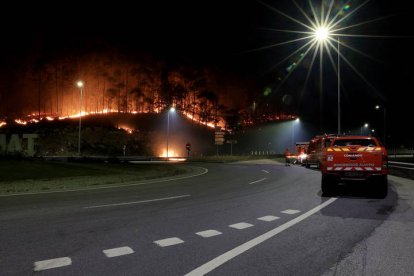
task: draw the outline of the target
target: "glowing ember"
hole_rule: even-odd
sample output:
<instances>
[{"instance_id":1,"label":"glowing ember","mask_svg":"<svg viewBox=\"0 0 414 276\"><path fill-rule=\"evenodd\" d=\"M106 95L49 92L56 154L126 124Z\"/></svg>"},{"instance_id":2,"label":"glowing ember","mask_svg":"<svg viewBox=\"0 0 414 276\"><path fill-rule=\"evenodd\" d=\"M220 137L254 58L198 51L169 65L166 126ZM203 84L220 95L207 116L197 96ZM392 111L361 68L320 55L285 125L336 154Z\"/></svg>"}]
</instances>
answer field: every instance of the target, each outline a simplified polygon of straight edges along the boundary
<instances>
[{"instance_id":1,"label":"glowing ember","mask_svg":"<svg viewBox=\"0 0 414 276\"><path fill-rule=\"evenodd\" d=\"M120 129L125 130L128 134L132 134L134 130L134 129L124 126L119 126L118 129Z\"/></svg>"},{"instance_id":2,"label":"glowing ember","mask_svg":"<svg viewBox=\"0 0 414 276\"><path fill-rule=\"evenodd\" d=\"M224 128L224 122L225 121L221 120L216 124L218 125L213 124L213 123L198 121L198 123L202 124L211 128L220 127L220 128ZM195 116L194 117L191 113L183 111L182 113L188 118L191 120L196 121Z\"/></svg>"},{"instance_id":3,"label":"glowing ember","mask_svg":"<svg viewBox=\"0 0 414 276\"><path fill-rule=\"evenodd\" d=\"M4 126L8 123L5 122L0 122L0 127Z\"/></svg>"},{"instance_id":4,"label":"glowing ember","mask_svg":"<svg viewBox=\"0 0 414 276\"><path fill-rule=\"evenodd\" d=\"M15 120L15 121L17 124L26 125L27 123L28 122L18 119Z\"/></svg>"},{"instance_id":5,"label":"glowing ember","mask_svg":"<svg viewBox=\"0 0 414 276\"><path fill-rule=\"evenodd\" d=\"M181 162L186 161L186 158L178 158L172 157L174 158L168 158L169 161Z\"/></svg>"},{"instance_id":6,"label":"glowing ember","mask_svg":"<svg viewBox=\"0 0 414 276\"><path fill-rule=\"evenodd\" d=\"M49 116L48 116L45 118L49 121L53 121L55 119L53 118Z\"/></svg>"}]
</instances>

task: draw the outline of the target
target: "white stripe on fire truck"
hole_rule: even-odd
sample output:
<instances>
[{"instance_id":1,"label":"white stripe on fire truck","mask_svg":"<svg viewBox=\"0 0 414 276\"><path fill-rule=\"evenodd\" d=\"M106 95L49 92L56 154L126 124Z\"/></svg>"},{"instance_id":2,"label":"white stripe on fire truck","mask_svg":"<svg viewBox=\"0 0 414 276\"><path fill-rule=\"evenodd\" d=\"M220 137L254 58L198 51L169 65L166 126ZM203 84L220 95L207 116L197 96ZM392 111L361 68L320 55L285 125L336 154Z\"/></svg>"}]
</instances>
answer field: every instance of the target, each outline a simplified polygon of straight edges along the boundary
<instances>
[{"instance_id":1,"label":"white stripe on fire truck","mask_svg":"<svg viewBox=\"0 0 414 276\"><path fill-rule=\"evenodd\" d=\"M373 168L369 167L365 167L365 170L368 171L373 171Z\"/></svg>"},{"instance_id":2,"label":"white stripe on fire truck","mask_svg":"<svg viewBox=\"0 0 414 276\"><path fill-rule=\"evenodd\" d=\"M348 171L352 170L352 167L347 167L343 170Z\"/></svg>"},{"instance_id":3,"label":"white stripe on fire truck","mask_svg":"<svg viewBox=\"0 0 414 276\"><path fill-rule=\"evenodd\" d=\"M335 171L339 171L343 169L343 167L337 167L336 166Z\"/></svg>"},{"instance_id":4,"label":"white stripe on fire truck","mask_svg":"<svg viewBox=\"0 0 414 276\"><path fill-rule=\"evenodd\" d=\"M332 167L327 167L327 170L330 171L334 168Z\"/></svg>"},{"instance_id":5,"label":"white stripe on fire truck","mask_svg":"<svg viewBox=\"0 0 414 276\"><path fill-rule=\"evenodd\" d=\"M381 167L376 167L374 168L378 171L381 171Z\"/></svg>"},{"instance_id":6,"label":"white stripe on fire truck","mask_svg":"<svg viewBox=\"0 0 414 276\"><path fill-rule=\"evenodd\" d=\"M355 170L360 171L362 171L364 169L360 167L355 167Z\"/></svg>"}]
</instances>

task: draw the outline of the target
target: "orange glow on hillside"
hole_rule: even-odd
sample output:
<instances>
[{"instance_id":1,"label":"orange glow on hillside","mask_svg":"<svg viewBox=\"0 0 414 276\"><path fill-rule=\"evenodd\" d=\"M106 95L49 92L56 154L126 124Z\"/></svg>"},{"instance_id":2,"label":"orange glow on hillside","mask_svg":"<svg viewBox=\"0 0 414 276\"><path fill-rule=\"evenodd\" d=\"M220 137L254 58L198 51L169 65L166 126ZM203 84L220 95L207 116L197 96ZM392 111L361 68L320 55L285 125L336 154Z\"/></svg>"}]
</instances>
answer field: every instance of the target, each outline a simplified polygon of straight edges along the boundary
<instances>
[{"instance_id":1,"label":"orange glow on hillside","mask_svg":"<svg viewBox=\"0 0 414 276\"><path fill-rule=\"evenodd\" d=\"M224 128L224 122L225 121L221 120L215 126L213 123L203 122L196 120L195 117L191 113L187 112L183 111L185 112L182 112L186 117L193 121L196 121L198 123L214 129L216 126L222 128Z\"/></svg>"},{"instance_id":2,"label":"orange glow on hillside","mask_svg":"<svg viewBox=\"0 0 414 276\"><path fill-rule=\"evenodd\" d=\"M178 157L178 155L175 151L174 149L169 148L168 153L168 157ZM167 157L167 152L165 148L163 151L162 149L162 153L158 156L161 157Z\"/></svg>"},{"instance_id":3,"label":"orange glow on hillside","mask_svg":"<svg viewBox=\"0 0 414 276\"><path fill-rule=\"evenodd\" d=\"M17 119L14 121L18 124L22 125L26 125L27 123L28 122L18 119Z\"/></svg>"}]
</instances>

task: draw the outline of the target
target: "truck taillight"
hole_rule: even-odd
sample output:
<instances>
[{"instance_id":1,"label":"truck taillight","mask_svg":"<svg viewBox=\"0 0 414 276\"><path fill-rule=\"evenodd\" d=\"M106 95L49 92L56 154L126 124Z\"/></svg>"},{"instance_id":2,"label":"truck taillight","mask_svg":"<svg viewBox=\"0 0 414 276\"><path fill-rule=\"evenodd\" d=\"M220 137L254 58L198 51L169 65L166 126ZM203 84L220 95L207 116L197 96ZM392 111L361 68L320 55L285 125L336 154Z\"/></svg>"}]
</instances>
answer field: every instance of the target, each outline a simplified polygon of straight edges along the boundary
<instances>
[{"instance_id":1,"label":"truck taillight","mask_svg":"<svg viewBox=\"0 0 414 276\"><path fill-rule=\"evenodd\" d=\"M387 169L388 167L388 157L383 151L382 158L382 167L383 169Z\"/></svg>"}]
</instances>

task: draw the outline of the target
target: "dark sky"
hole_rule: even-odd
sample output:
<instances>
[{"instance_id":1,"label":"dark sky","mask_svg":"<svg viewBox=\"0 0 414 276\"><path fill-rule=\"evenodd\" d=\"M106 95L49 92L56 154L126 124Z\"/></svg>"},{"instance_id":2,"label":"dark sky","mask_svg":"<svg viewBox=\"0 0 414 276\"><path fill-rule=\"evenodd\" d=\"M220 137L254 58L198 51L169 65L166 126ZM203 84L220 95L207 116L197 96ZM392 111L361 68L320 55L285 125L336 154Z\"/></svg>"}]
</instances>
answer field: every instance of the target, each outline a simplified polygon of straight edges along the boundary
<instances>
[{"instance_id":1,"label":"dark sky","mask_svg":"<svg viewBox=\"0 0 414 276\"><path fill-rule=\"evenodd\" d=\"M129 2L111 1L107 4L99 3L88 4L65 1L54 4L15 4L2 8L0 23L2 42L0 46L0 67L3 72L16 65L25 54L37 45L43 45L44 49L57 52L74 49L92 49L102 44L109 44L130 55L146 51L165 59L190 60L196 63L214 66L257 81L259 89L269 87L273 93L263 99L258 96L258 101L268 101L270 105L278 98L287 95L287 104L294 105L298 114L316 125L320 124L319 67L315 66L302 96L301 92L306 78L306 66L300 66L280 88L280 83L287 75L286 66L295 61L294 57L276 67L273 66L301 44L291 44L261 51L245 52L252 49L296 38L298 35L262 30L268 28L303 30L301 26L285 18L256 1L220 1L216 0L182 1L164 1L154 0ZM414 117L409 111L412 104L407 100L413 92L413 38L345 38L344 42L374 57L378 61L373 61L348 49L343 49L343 53L376 89L370 88L345 62L342 71L343 128L354 128L366 121L372 121L379 127L383 124L371 107L378 103L387 105L390 134L393 127L395 136L404 125L412 134L414 127L401 124L402 115ZM353 24L385 16L393 15L392 17L352 29L352 33L397 36L413 35L410 10L406 1L371 0L354 16L344 24ZM329 62L325 59L322 108L322 123L325 129L335 129L336 109L336 77ZM301 15L291 0L268 0L268 4L294 17ZM365 1L349 1L352 10ZM307 0L298 2L308 12Z\"/></svg>"}]
</instances>

